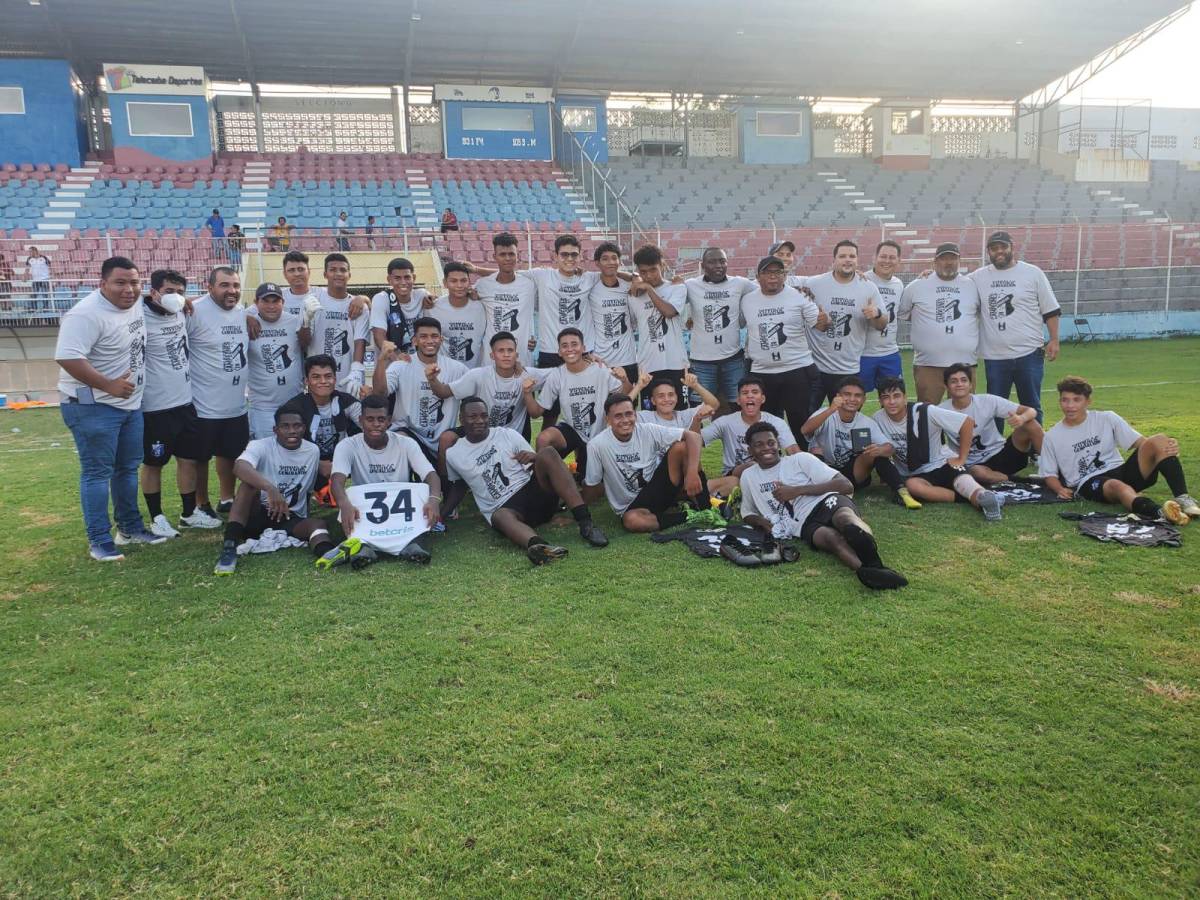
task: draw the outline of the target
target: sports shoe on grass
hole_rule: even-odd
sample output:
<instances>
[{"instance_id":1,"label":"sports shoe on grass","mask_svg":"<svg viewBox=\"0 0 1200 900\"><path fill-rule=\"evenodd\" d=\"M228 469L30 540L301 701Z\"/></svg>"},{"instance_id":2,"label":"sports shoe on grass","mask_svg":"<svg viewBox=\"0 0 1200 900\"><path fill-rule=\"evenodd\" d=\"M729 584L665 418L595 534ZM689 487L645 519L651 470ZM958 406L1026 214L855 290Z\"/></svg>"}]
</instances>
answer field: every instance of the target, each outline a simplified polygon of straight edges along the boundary
<instances>
[{"instance_id":1,"label":"sports shoe on grass","mask_svg":"<svg viewBox=\"0 0 1200 900\"><path fill-rule=\"evenodd\" d=\"M165 515L161 513L154 517L150 525L149 530L156 535L165 538L171 538L179 536L179 532L172 527Z\"/></svg>"},{"instance_id":2,"label":"sports shoe on grass","mask_svg":"<svg viewBox=\"0 0 1200 900\"><path fill-rule=\"evenodd\" d=\"M224 515L228 515L231 511L233 503L233 499L222 499L218 504L216 508L216 513Z\"/></svg>"},{"instance_id":3,"label":"sports shoe on grass","mask_svg":"<svg viewBox=\"0 0 1200 900\"><path fill-rule=\"evenodd\" d=\"M430 529L430 532L434 534L441 534L446 532L446 526L444 521L439 519Z\"/></svg>"},{"instance_id":4,"label":"sports shoe on grass","mask_svg":"<svg viewBox=\"0 0 1200 900\"><path fill-rule=\"evenodd\" d=\"M1200 518L1200 504L1188 494L1181 494L1174 498L1181 508L1182 512L1190 518Z\"/></svg>"},{"instance_id":5,"label":"sports shoe on grass","mask_svg":"<svg viewBox=\"0 0 1200 900\"><path fill-rule=\"evenodd\" d=\"M220 527L222 523L220 519L207 513L201 508L197 507L190 516L181 516L179 520L180 528L215 529Z\"/></svg>"},{"instance_id":6,"label":"sports shoe on grass","mask_svg":"<svg viewBox=\"0 0 1200 900\"><path fill-rule=\"evenodd\" d=\"M328 570L347 563L363 552L364 546L360 538L350 537L327 552L315 561L315 567L319 570Z\"/></svg>"},{"instance_id":7,"label":"sports shoe on grass","mask_svg":"<svg viewBox=\"0 0 1200 900\"><path fill-rule=\"evenodd\" d=\"M907 487L902 487L895 493L898 500L907 510L916 510L922 508L922 504L913 497Z\"/></svg>"},{"instance_id":8,"label":"sports shoe on grass","mask_svg":"<svg viewBox=\"0 0 1200 900\"><path fill-rule=\"evenodd\" d=\"M581 537L589 544L594 547L603 547L607 546L609 542L607 537L603 531L589 518L579 523L579 532Z\"/></svg>"},{"instance_id":9,"label":"sports shoe on grass","mask_svg":"<svg viewBox=\"0 0 1200 900\"><path fill-rule=\"evenodd\" d=\"M164 543L169 539L165 536L156 534L143 527L141 529L127 533L118 529L114 536L114 542L117 546L136 545L140 544L149 545L155 545Z\"/></svg>"},{"instance_id":10,"label":"sports shoe on grass","mask_svg":"<svg viewBox=\"0 0 1200 900\"><path fill-rule=\"evenodd\" d=\"M1178 526L1186 525L1190 520L1189 516L1184 512L1179 501L1172 499L1164 502L1161 508L1163 517L1172 524Z\"/></svg>"},{"instance_id":11,"label":"sports shoe on grass","mask_svg":"<svg viewBox=\"0 0 1200 900\"><path fill-rule=\"evenodd\" d=\"M358 553L351 557L350 561L351 569L355 571L366 567L372 564L378 560L378 556L375 550L367 545L362 545Z\"/></svg>"},{"instance_id":12,"label":"sports shoe on grass","mask_svg":"<svg viewBox=\"0 0 1200 900\"><path fill-rule=\"evenodd\" d=\"M856 571L856 575L863 585L874 590L894 589L907 586L908 582L903 575L887 567L876 567L862 566Z\"/></svg>"},{"instance_id":13,"label":"sports shoe on grass","mask_svg":"<svg viewBox=\"0 0 1200 900\"><path fill-rule=\"evenodd\" d=\"M536 566L541 566L566 556L568 552L567 548L545 544L535 544L527 549L527 558Z\"/></svg>"},{"instance_id":14,"label":"sports shoe on grass","mask_svg":"<svg viewBox=\"0 0 1200 900\"><path fill-rule=\"evenodd\" d=\"M987 522L996 522L1001 521L1002 515L1003 497L990 490L982 490L978 497L981 510Z\"/></svg>"},{"instance_id":15,"label":"sports shoe on grass","mask_svg":"<svg viewBox=\"0 0 1200 900\"><path fill-rule=\"evenodd\" d=\"M236 570L238 558L237 555L237 546L234 541L228 540L223 543L222 550L217 563L214 568L214 574L219 575L232 575Z\"/></svg>"},{"instance_id":16,"label":"sports shoe on grass","mask_svg":"<svg viewBox=\"0 0 1200 900\"><path fill-rule=\"evenodd\" d=\"M400 559L420 564L429 564L431 561L431 553L417 540L413 540L407 545L397 554Z\"/></svg>"},{"instance_id":17,"label":"sports shoe on grass","mask_svg":"<svg viewBox=\"0 0 1200 900\"><path fill-rule=\"evenodd\" d=\"M102 562L110 562L123 561L126 557L119 551L114 542L111 540L104 540L90 544L89 553L92 559Z\"/></svg>"}]
</instances>

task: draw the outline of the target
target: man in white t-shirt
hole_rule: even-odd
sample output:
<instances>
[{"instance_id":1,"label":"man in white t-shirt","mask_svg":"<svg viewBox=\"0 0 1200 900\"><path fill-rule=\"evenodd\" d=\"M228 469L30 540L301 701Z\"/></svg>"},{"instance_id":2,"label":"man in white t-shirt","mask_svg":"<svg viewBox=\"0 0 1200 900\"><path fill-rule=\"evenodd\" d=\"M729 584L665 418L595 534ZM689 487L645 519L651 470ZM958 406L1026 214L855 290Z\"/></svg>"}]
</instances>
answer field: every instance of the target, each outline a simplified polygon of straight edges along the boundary
<instances>
[{"instance_id":1,"label":"man in white t-shirt","mask_svg":"<svg viewBox=\"0 0 1200 900\"><path fill-rule=\"evenodd\" d=\"M956 411L924 403L909 404L904 381L898 378L885 378L880 382L878 394L882 408L872 417L893 449L893 462L906 479L906 485L913 497L922 502L954 502L960 497L981 511L988 522L995 522L1002 518L1003 497L983 487L965 469L966 456L973 439L974 424L971 418ZM942 442L945 432L956 433L955 445L959 450L953 451Z\"/></svg>"},{"instance_id":2,"label":"man in white t-shirt","mask_svg":"<svg viewBox=\"0 0 1200 900\"><path fill-rule=\"evenodd\" d=\"M330 477L332 495L337 505L340 524L347 538L352 538L355 525L362 515L353 504L345 490L347 479L355 485L404 482L420 479L429 487L429 498L422 511L430 529L440 521L441 481L416 441L409 437L389 430L391 418L386 398L372 394L361 401L361 433L340 442L335 450ZM418 538L409 542L398 555L402 559L420 563L430 563L431 555ZM373 561L377 555L373 548L356 546L351 541L344 554L355 567Z\"/></svg>"},{"instance_id":3,"label":"man in white t-shirt","mask_svg":"<svg viewBox=\"0 0 1200 900\"><path fill-rule=\"evenodd\" d=\"M769 248L768 255L779 259L784 265L786 274L785 279L785 285L797 290L802 290L807 284L807 277L794 274L795 255L796 249L794 242L788 239L773 243Z\"/></svg>"},{"instance_id":4,"label":"man in white t-shirt","mask_svg":"<svg viewBox=\"0 0 1200 900\"><path fill-rule=\"evenodd\" d=\"M637 383L641 374L638 364L638 354L629 286L620 274L621 252L616 243L604 242L595 247L594 260L601 276L590 291L587 300L594 340L593 355L608 366L623 368L630 382Z\"/></svg>"},{"instance_id":5,"label":"man in white t-shirt","mask_svg":"<svg viewBox=\"0 0 1200 900\"><path fill-rule=\"evenodd\" d=\"M300 411L304 422L306 440L317 446L319 453L318 475L315 485L318 500L326 504L332 499L328 484L334 454L340 442L358 433L361 413L361 404L358 398L337 389L334 361L326 355L312 355L304 360L304 391L293 397L288 403Z\"/></svg>"},{"instance_id":6,"label":"man in white t-shirt","mask_svg":"<svg viewBox=\"0 0 1200 900\"><path fill-rule=\"evenodd\" d=\"M309 306L305 316L313 334L308 349L310 354L331 356L337 365L338 389L355 396L362 396L365 373L363 360L370 327L369 316L360 314L355 319L352 308L356 299L364 308L369 301L363 296L349 294L350 267L348 259L342 253L331 253L324 258L324 271L327 287L316 292L316 303Z\"/></svg>"},{"instance_id":7,"label":"man in white t-shirt","mask_svg":"<svg viewBox=\"0 0 1200 900\"><path fill-rule=\"evenodd\" d=\"M721 400L721 412L727 413L735 409L739 382L748 372L745 354L740 335L743 320L741 306L742 297L758 288L757 284L748 278L727 275L728 261L725 251L710 246L703 253L701 259L702 276L685 280L690 321L689 329L691 337L690 352L691 368L703 386Z\"/></svg>"},{"instance_id":8,"label":"man in white t-shirt","mask_svg":"<svg viewBox=\"0 0 1200 900\"><path fill-rule=\"evenodd\" d=\"M654 380L670 380L684 397L682 378L688 363L684 344L681 312L687 304L687 288L682 284L672 284L664 279L662 251L653 245L644 245L635 252L633 259L637 272L629 287L629 305L637 332L638 362L639 372L648 372Z\"/></svg>"},{"instance_id":9,"label":"man in white t-shirt","mask_svg":"<svg viewBox=\"0 0 1200 900\"><path fill-rule=\"evenodd\" d=\"M372 337L377 350L382 348L385 342L390 342L403 353L413 353L413 336L412 323L423 314L423 303L429 295L426 289L415 287L415 268L411 261L403 257L397 257L389 261L387 272L388 289L377 292L371 299L370 324Z\"/></svg>"},{"instance_id":10,"label":"man in white t-shirt","mask_svg":"<svg viewBox=\"0 0 1200 900\"><path fill-rule=\"evenodd\" d=\"M1014 261L1012 236L1007 231L997 231L988 238L987 247L990 264L976 270L970 276L978 288L981 302L980 354L984 359L988 392L1008 399L1015 385L1020 404L1036 409L1038 422L1042 420L1040 396L1045 359L1055 360L1059 351L1059 327L1061 308L1042 269L1023 261ZM1044 328L1049 332L1049 341L1045 340Z\"/></svg>"},{"instance_id":11,"label":"man in white t-shirt","mask_svg":"<svg viewBox=\"0 0 1200 900\"><path fill-rule=\"evenodd\" d=\"M591 318L586 307L589 292L599 278L598 272L580 270L581 248L578 238L567 233L556 238L554 246L555 268L533 268L527 273L537 284L538 334L538 368L552 368L563 363L557 351L558 336L564 328L575 328L582 332L585 352L593 348Z\"/></svg>"},{"instance_id":12,"label":"man in white t-shirt","mask_svg":"<svg viewBox=\"0 0 1200 900\"><path fill-rule=\"evenodd\" d=\"M283 291L284 309L285 314L296 315L303 318L307 309L315 299L310 286L310 276L309 257L300 250L289 250L282 258L282 269L284 278L288 285Z\"/></svg>"},{"instance_id":13,"label":"man in white t-shirt","mask_svg":"<svg viewBox=\"0 0 1200 900\"><path fill-rule=\"evenodd\" d=\"M450 483L443 514L450 516L469 487L480 512L490 525L523 550L534 565L543 565L567 555L567 548L550 544L534 530L552 519L562 503L577 521L580 536L593 547L606 547L609 539L595 524L570 472L553 448L545 448L535 453L526 441L513 429L490 427L490 411L479 397L469 397L462 402L462 424L465 436L447 452L447 476Z\"/></svg>"},{"instance_id":14,"label":"man in white t-shirt","mask_svg":"<svg viewBox=\"0 0 1200 900\"><path fill-rule=\"evenodd\" d=\"M918 401L937 405L943 397L945 368L957 362L970 366L974 385L979 335L979 294L974 281L959 272L960 252L957 243L943 243L936 248L933 274L915 279L903 291L897 311L897 318L911 320L914 378Z\"/></svg>"},{"instance_id":15,"label":"man in white t-shirt","mask_svg":"<svg viewBox=\"0 0 1200 900\"><path fill-rule=\"evenodd\" d=\"M465 264L458 262L448 262L443 268L443 283L446 293L438 297L425 314L441 322L443 341L442 352L447 356L460 362L469 368L477 368L482 364L485 356L484 342L487 315L484 306L468 296L471 289L469 270Z\"/></svg>"},{"instance_id":16,"label":"man in white t-shirt","mask_svg":"<svg viewBox=\"0 0 1200 900\"><path fill-rule=\"evenodd\" d=\"M493 257L497 267L496 272L479 277L474 286L474 294L486 311L485 343L489 346L493 335L506 331L516 339L520 363L527 368L534 365L533 352L536 342L538 288L536 282L527 273L518 271L519 254L517 237L506 231L492 237ZM467 262L468 268L474 272L478 269Z\"/></svg>"},{"instance_id":17,"label":"man in white t-shirt","mask_svg":"<svg viewBox=\"0 0 1200 900\"><path fill-rule=\"evenodd\" d=\"M877 245L872 269L866 273L866 278L876 286L882 303L881 308L887 317L887 323L882 330L868 330L858 373L860 379L869 391L874 390L879 379L886 377L901 377L902 371L901 357L897 343L896 313L904 287L902 280L895 274L901 255L900 244L888 238Z\"/></svg>"},{"instance_id":18,"label":"man in white t-shirt","mask_svg":"<svg viewBox=\"0 0 1200 900\"><path fill-rule=\"evenodd\" d=\"M31 283L31 291L34 297L40 299L48 301L51 297L50 270L50 260L36 247L30 247L30 251L26 260L27 274ZM44 307L49 305L43 303Z\"/></svg>"},{"instance_id":19,"label":"man in white t-shirt","mask_svg":"<svg viewBox=\"0 0 1200 900\"><path fill-rule=\"evenodd\" d=\"M255 294L255 308L260 325L255 336L249 342L247 358L248 377L249 425L251 440L273 436L275 410L298 394L303 386L303 368L301 335L303 330L301 317L284 313L282 290L273 281L258 285Z\"/></svg>"},{"instance_id":20,"label":"man in white t-shirt","mask_svg":"<svg viewBox=\"0 0 1200 900\"><path fill-rule=\"evenodd\" d=\"M1008 481L1030 464L1031 456L1040 453L1044 435L1034 409L991 394L977 394L972 391L969 368L962 364L955 364L946 369L945 382L949 396L940 406L969 416L974 424L974 435L966 460L967 471L983 485L992 485ZM995 424L997 420L1006 421L1013 430L1006 440ZM947 443L953 452L959 452L956 433L946 432Z\"/></svg>"},{"instance_id":21,"label":"man in white t-shirt","mask_svg":"<svg viewBox=\"0 0 1200 900\"><path fill-rule=\"evenodd\" d=\"M142 458L143 418L141 411L145 376L145 330L138 270L132 261L124 257L111 257L102 264L99 288L75 305L61 319L54 356L61 370L58 382L62 416L74 439L81 469L79 488L90 557L101 562L119 561L125 558L113 541L108 513L110 485L118 530L130 544L157 544L167 539L148 532L137 505L138 465Z\"/></svg>"},{"instance_id":22,"label":"man in white t-shirt","mask_svg":"<svg viewBox=\"0 0 1200 900\"><path fill-rule=\"evenodd\" d=\"M1064 499L1080 498L1098 502L1119 504L1129 511L1148 518L1164 517L1175 525L1187 524L1190 518L1200 518L1200 506L1188 493L1177 440L1161 433L1144 438L1120 416L1112 411L1090 411L1093 387L1083 378L1070 376L1058 382L1059 404L1064 416L1061 421L1046 431L1039 462L1039 472L1048 487ZM1174 497L1160 506L1140 492L1155 483L1163 475ZM1121 450L1133 450L1127 458L1122 459Z\"/></svg>"},{"instance_id":23,"label":"man in white t-shirt","mask_svg":"<svg viewBox=\"0 0 1200 900\"><path fill-rule=\"evenodd\" d=\"M722 442L722 477L710 479L709 488L713 494L728 497L737 485L741 474L751 463L745 439L748 428L761 421L767 422L775 428L784 452L789 454L799 452L800 447L786 420L762 410L767 400L763 379L749 374L738 382L738 411L717 418L707 425L695 418L689 428L700 433L703 443L707 445L716 439Z\"/></svg>"},{"instance_id":24,"label":"man in white t-shirt","mask_svg":"<svg viewBox=\"0 0 1200 900\"><path fill-rule=\"evenodd\" d=\"M872 530L862 518L850 497L853 487L850 480L810 453L781 456L777 430L768 422L759 422L747 431L747 441L752 463L741 475L741 516L745 523L776 539L802 538L815 550L829 553L854 572L863 585L872 589L903 588L908 582L901 574L883 565Z\"/></svg>"},{"instance_id":25,"label":"man in white t-shirt","mask_svg":"<svg viewBox=\"0 0 1200 900\"><path fill-rule=\"evenodd\" d=\"M701 441L696 432L639 422L633 399L623 394L612 394L604 402L605 417L608 427L592 440L589 447L583 493L584 500L589 503L604 493L627 532L646 533L673 527L686 521L686 513L676 507L685 498L695 510L708 510L710 505L704 474L700 468Z\"/></svg>"},{"instance_id":26,"label":"man in white t-shirt","mask_svg":"<svg viewBox=\"0 0 1200 900\"><path fill-rule=\"evenodd\" d=\"M275 436L250 442L236 461L234 471L240 483L231 508L220 555L213 573L219 575L231 575L236 571L238 558L237 548L248 538L259 539L268 530L283 532L289 537L306 542L315 556L319 557L335 547L323 519L308 516L309 495L317 478L319 453L315 445L304 439L305 427L301 411L289 402L275 412Z\"/></svg>"}]
</instances>

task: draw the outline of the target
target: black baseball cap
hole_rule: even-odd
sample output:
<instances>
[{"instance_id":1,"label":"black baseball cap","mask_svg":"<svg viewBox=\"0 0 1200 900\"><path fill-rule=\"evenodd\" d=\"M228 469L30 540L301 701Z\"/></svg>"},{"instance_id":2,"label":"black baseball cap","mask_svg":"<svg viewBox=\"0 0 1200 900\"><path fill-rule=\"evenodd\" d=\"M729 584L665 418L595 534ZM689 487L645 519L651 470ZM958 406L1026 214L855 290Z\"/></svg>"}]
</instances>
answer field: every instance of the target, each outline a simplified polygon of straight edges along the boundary
<instances>
[{"instance_id":1,"label":"black baseball cap","mask_svg":"<svg viewBox=\"0 0 1200 900\"><path fill-rule=\"evenodd\" d=\"M785 268L784 263L776 257L771 256L761 258L757 265L756 272L761 273L766 269L776 266L782 269Z\"/></svg>"},{"instance_id":2,"label":"black baseball cap","mask_svg":"<svg viewBox=\"0 0 1200 900\"><path fill-rule=\"evenodd\" d=\"M992 233L987 240L987 246L997 243L1005 244L1011 247L1013 244L1012 236L1006 231L997 231Z\"/></svg>"},{"instance_id":3,"label":"black baseball cap","mask_svg":"<svg viewBox=\"0 0 1200 900\"><path fill-rule=\"evenodd\" d=\"M785 240L774 243L769 247L769 254L773 255L781 248L787 246L794 254L796 250L795 244L789 239L785 239Z\"/></svg>"},{"instance_id":4,"label":"black baseball cap","mask_svg":"<svg viewBox=\"0 0 1200 900\"><path fill-rule=\"evenodd\" d=\"M935 254L935 258L945 254L952 254L956 256L961 256L960 250L958 244L951 242L947 242L938 245Z\"/></svg>"},{"instance_id":5,"label":"black baseball cap","mask_svg":"<svg viewBox=\"0 0 1200 900\"><path fill-rule=\"evenodd\" d=\"M255 293L255 299L256 301L265 297L272 296L276 296L282 299L283 295L282 291L276 283L271 282L267 282L259 285Z\"/></svg>"}]
</instances>

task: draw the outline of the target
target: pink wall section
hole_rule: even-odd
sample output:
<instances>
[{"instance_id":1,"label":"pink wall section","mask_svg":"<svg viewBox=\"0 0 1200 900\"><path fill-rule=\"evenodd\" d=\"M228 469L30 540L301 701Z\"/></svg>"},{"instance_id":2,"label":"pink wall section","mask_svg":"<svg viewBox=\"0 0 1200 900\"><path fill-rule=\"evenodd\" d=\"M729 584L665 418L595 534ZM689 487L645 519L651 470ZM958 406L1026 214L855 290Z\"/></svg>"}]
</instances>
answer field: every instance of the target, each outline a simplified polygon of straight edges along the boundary
<instances>
[{"instance_id":1,"label":"pink wall section","mask_svg":"<svg viewBox=\"0 0 1200 900\"><path fill-rule=\"evenodd\" d=\"M213 166L213 159L208 156L193 160L185 160L163 159L138 148L130 147L116 147L113 152L113 161L116 166L158 166L176 168L183 166L194 166L201 172L206 172L211 170Z\"/></svg>"}]
</instances>

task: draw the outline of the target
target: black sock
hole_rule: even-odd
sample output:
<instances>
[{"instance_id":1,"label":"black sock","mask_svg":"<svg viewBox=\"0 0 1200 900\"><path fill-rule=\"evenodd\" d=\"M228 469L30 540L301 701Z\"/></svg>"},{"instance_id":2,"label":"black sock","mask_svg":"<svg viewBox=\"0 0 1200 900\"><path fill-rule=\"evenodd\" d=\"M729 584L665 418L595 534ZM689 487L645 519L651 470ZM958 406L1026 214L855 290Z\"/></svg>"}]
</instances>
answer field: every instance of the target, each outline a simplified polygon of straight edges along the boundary
<instances>
[{"instance_id":1,"label":"black sock","mask_svg":"<svg viewBox=\"0 0 1200 900\"><path fill-rule=\"evenodd\" d=\"M904 485L904 480L892 460L885 457L880 457L874 461L874 469L879 476L893 492L898 492Z\"/></svg>"},{"instance_id":2,"label":"black sock","mask_svg":"<svg viewBox=\"0 0 1200 900\"><path fill-rule=\"evenodd\" d=\"M192 515L196 508L196 491L180 494L182 505L182 515L185 517Z\"/></svg>"},{"instance_id":3,"label":"black sock","mask_svg":"<svg viewBox=\"0 0 1200 900\"><path fill-rule=\"evenodd\" d=\"M245 527L243 523L233 521L229 521L224 532L224 541L233 541L235 545L239 545L245 541Z\"/></svg>"},{"instance_id":4,"label":"black sock","mask_svg":"<svg viewBox=\"0 0 1200 900\"><path fill-rule=\"evenodd\" d=\"M161 500L162 498L161 491L152 493L144 493L144 497L146 502L149 515L152 520L157 516L162 514Z\"/></svg>"},{"instance_id":5,"label":"black sock","mask_svg":"<svg viewBox=\"0 0 1200 900\"><path fill-rule=\"evenodd\" d=\"M1135 498L1131 504L1131 511L1137 515L1149 518L1156 518L1160 516L1161 512L1160 507L1154 501L1147 497L1139 495Z\"/></svg>"},{"instance_id":6,"label":"black sock","mask_svg":"<svg viewBox=\"0 0 1200 900\"><path fill-rule=\"evenodd\" d=\"M536 534L529 539L526 545L526 550L536 545L546 545L547 543L543 538Z\"/></svg>"},{"instance_id":7,"label":"black sock","mask_svg":"<svg viewBox=\"0 0 1200 900\"><path fill-rule=\"evenodd\" d=\"M1187 493L1186 480L1178 457L1167 457L1159 462L1156 471L1164 477L1173 496L1179 496Z\"/></svg>"},{"instance_id":8,"label":"black sock","mask_svg":"<svg viewBox=\"0 0 1200 900\"><path fill-rule=\"evenodd\" d=\"M327 537L311 548L314 556L321 557L337 545Z\"/></svg>"},{"instance_id":9,"label":"black sock","mask_svg":"<svg viewBox=\"0 0 1200 900\"><path fill-rule=\"evenodd\" d=\"M217 517L217 513L210 502L198 507L198 508L212 517Z\"/></svg>"},{"instance_id":10,"label":"black sock","mask_svg":"<svg viewBox=\"0 0 1200 900\"><path fill-rule=\"evenodd\" d=\"M571 512L577 522L582 523L592 519L589 507L585 504L581 504L572 508Z\"/></svg>"},{"instance_id":11,"label":"black sock","mask_svg":"<svg viewBox=\"0 0 1200 900\"><path fill-rule=\"evenodd\" d=\"M701 482L701 492L692 498L695 509L702 511L711 508L711 499L708 488L708 482L705 474L702 469L699 473L699 478Z\"/></svg>"},{"instance_id":12,"label":"black sock","mask_svg":"<svg viewBox=\"0 0 1200 900\"><path fill-rule=\"evenodd\" d=\"M660 531L683 524L687 519L687 514L681 510L670 510L659 515L658 518Z\"/></svg>"},{"instance_id":13,"label":"black sock","mask_svg":"<svg viewBox=\"0 0 1200 900\"><path fill-rule=\"evenodd\" d=\"M878 552L877 544L873 536L863 528L853 524L848 524L842 533L847 542L857 555L864 566L875 568L882 568L883 564Z\"/></svg>"}]
</instances>

